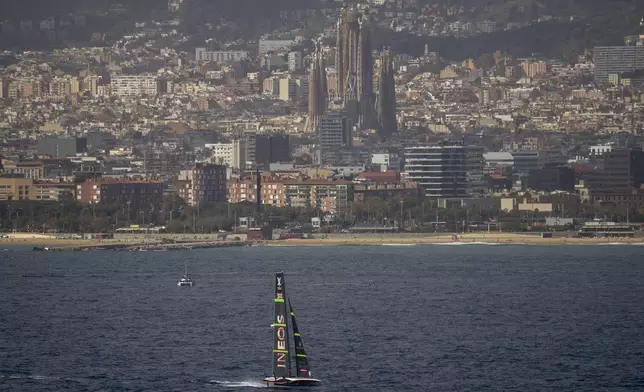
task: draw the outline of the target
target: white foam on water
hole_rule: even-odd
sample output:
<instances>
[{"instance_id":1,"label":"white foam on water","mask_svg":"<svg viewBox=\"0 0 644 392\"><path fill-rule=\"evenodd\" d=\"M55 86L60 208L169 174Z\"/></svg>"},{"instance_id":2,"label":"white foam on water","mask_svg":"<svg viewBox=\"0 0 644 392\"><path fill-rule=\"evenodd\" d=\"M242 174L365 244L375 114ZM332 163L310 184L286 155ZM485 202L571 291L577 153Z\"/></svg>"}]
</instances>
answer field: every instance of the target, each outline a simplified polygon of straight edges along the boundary
<instances>
[{"instance_id":1,"label":"white foam on water","mask_svg":"<svg viewBox=\"0 0 644 392\"><path fill-rule=\"evenodd\" d=\"M59 377L54 376L36 375L14 374L13 375L9 375L9 379L28 379L42 381L63 380Z\"/></svg>"},{"instance_id":2,"label":"white foam on water","mask_svg":"<svg viewBox=\"0 0 644 392\"><path fill-rule=\"evenodd\" d=\"M235 388L239 387L248 388L266 388L266 384L262 382L258 381L250 380L239 381L223 380L210 380L210 383L221 385L228 388Z\"/></svg>"}]
</instances>

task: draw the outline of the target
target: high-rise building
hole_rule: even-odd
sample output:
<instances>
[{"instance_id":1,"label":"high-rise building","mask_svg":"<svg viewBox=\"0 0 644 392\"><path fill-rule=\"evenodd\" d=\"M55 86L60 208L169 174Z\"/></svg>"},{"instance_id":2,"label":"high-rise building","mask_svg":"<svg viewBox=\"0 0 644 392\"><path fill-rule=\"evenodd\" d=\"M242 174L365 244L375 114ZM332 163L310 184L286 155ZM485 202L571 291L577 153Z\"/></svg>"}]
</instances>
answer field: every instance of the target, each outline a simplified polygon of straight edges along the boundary
<instances>
[{"instance_id":1,"label":"high-rise building","mask_svg":"<svg viewBox=\"0 0 644 392\"><path fill-rule=\"evenodd\" d=\"M308 92L308 115L306 127L307 131L313 132L317 129L317 125L321 115L326 111L327 107L328 92L327 83L327 79L323 55L320 43L316 43L316 49L313 55L311 67L309 71Z\"/></svg>"},{"instance_id":2,"label":"high-rise building","mask_svg":"<svg viewBox=\"0 0 644 392\"><path fill-rule=\"evenodd\" d=\"M435 198L457 198L473 196L480 191L482 184L483 158L483 150L479 147L456 145L448 146L421 146L409 147L405 149L405 170L408 174L408 179L418 183L423 190L426 197Z\"/></svg>"},{"instance_id":3,"label":"high-rise building","mask_svg":"<svg viewBox=\"0 0 644 392\"><path fill-rule=\"evenodd\" d=\"M319 140L320 162L324 164L331 164L335 163L335 155L338 150L352 146L352 135L351 131L352 125L345 112L331 111L321 116L317 126L317 132Z\"/></svg>"},{"instance_id":4,"label":"high-rise building","mask_svg":"<svg viewBox=\"0 0 644 392\"><path fill-rule=\"evenodd\" d=\"M297 101L297 84L295 78L289 76L284 78L279 79L279 93L278 95L280 100L287 101Z\"/></svg>"},{"instance_id":5,"label":"high-rise building","mask_svg":"<svg viewBox=\"0 0 644 392\"><path fill-rule=\"evenodd\" d=\"M379 89L377 101L378 126L379 134L382 139L386 139L397 131L396 110L396 101L393 62L391 54L387 49L382 54L380 65L379 82Z\"/></svg>"},{"instance_id":6,"label":"high-rise building","mask_svg":"<svg viewBox=\"0 0 644 392\"><path fill-rule=\"evenodd\" d=\"M644 45L639 46L607 46L594 48L594 62L595 66L594 70L596 83L603 84L609 83L610 75L620 75L627 72L631 72L644 69Z\"/></svg>"},{"instance_id":7,"label":"high-rise building","mask_svg":"<svg viewBox=\"0 0 644 392\"><path fill-rule=\"evenodd\" d=\"M293 51L295 52L289 52L288 55L288 68L291 72L300 70L302 67L302 53L298 51Z\"/></svg>"},{"instance_id":8,"label":"high-rise building","mask_svg":"<svg viewBox=\"0 0 644 392\"><path fill-rule=\"evenodd\" d=\"M322 116L319 122L317 131L321 149L330 149L340 147L351 147L352 142L351 127L350 122L345 113L341 112L333 111Z\"/></svg>"},{"instance_id":9,"label":"high-rise building","mask_svg":"<svg viewBox=\"0 0 644 392\"><path fill-rule=\"evenodd\" d=\"M288 162L291 160L290 155L290 137L287 135L273 134L275 135L262 134L260 135L248 132L245 136L244 140L245 144L245 169L250 170L258 165L262 165L266 167L271 163L284 162Z\"/></svg>"},{"instance_id":10,"label":"high-rise building","mask_svg":"<svg viewBox=\"0 0 644 392\"><path fill-rule=\"evenodd\" d=\"M373 65L370 21L368 15L361 15L354 5L348 8L343 7L337 23L336 52L336 68L338 77L337 86L337 97L345 101L345 105L351 106L354 101L357 105L357 119L361 128L370 126L373 121L373 107L374 103L373 92Z\"/></svg>"},{"instance_id":11,"label":"high-rise building","mask_svg":"<svg viewBox=\"0 0 644 392\"><path fill-rule=\"evenodd\" d=\"M641 148L634 148L630 149L622 148L616 148L604 153L603 168L588 179L588 185L593 194L603 194L608 195L614 193L628 193L644 184L644 153Z\"/></svg>"},{"instance_id":12,"label":"high-rise building","mask_svg":"<svg viewBox=\"0 0 644 392\"><path fill-rule=\"evenodd\" d=\"M226 166L222 165L214 165L197 163L191 170L182 170L179 175L178 180L184 183L185 186L179 189L179 195L184 198L189 205L196 206L203 202L212 203L227 202Z\"/></svg>"},{"instance_id":13,"label":"high-rise building","mask_svg":"<svg viewBox=\"0 0 644 392\"><path fill-rule=\"evenodd\" d=\"M53 157L59 157L76 156L76 154L87 152L87 138L82 138L58 136L48 136L38 140L37 150L39 155L49 155Z\"/></svg>"}]
</instances>

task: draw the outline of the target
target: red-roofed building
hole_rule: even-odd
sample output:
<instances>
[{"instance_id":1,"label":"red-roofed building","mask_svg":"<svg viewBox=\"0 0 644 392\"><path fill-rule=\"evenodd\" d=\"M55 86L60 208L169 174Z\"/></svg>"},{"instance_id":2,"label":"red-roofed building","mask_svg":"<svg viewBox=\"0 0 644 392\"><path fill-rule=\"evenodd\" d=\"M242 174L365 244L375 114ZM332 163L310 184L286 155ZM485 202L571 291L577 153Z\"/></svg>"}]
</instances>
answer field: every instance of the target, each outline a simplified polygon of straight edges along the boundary
<instances>
[{"instance_id":1,"label":"red-roofed building","mask_svg":"<svg viewBox=\"0 0 644 392\"><path fill-rule=\"evenodd\" d=\"M355 180L361 182L367 181L379 183L395 183L400 182L400 173L395 171L388 171L386 172L363 172L358 175Z\"/></svg>"}]
</instances>

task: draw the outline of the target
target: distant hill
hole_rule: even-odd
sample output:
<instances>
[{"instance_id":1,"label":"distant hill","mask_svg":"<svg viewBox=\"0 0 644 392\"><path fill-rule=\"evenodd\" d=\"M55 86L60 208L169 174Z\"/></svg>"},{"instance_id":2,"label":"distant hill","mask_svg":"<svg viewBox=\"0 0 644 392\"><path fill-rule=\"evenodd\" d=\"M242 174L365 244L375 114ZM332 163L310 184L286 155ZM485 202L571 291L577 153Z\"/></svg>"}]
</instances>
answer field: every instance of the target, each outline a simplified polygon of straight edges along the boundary
<instances>
[{"instance_id":1,"label":"distant hill","mask_svg":"<svg viewBox=\"0 0 644 392\"><path fill-rule=\"evenodd\" d=\"M421 54L425 44L429 44L430 50L439 52L445 58L455 60L474 58L482 54L499 50L519 56L529 56L533 54L570 59L587 48L602 45L624 45L624 37L639 30L639 21L644 15L644 1L640 0L487 0L488 11L479 17L484 19L488 18L499 21L512 20L512 12L520 7L531 8L534 17L547 15L560 18L561 20L537 23L521 29L485 34L465 39L458 39L450 37L418 37L410 34L379 31L376 40L377 44L390 44L398 51L411 54ZM451 4L465 4L480 6L482 2L478 0L460 0ZM448 0L420 0L429 3L444 3Z\"/></svg>"},{"instance_id":2,"label":"distant hill","mask_svg":"<svg viewBox=\"0 0 644 392\"><path fill-rule=\"evenodd\" d=\"M425 44L429 44L431 50L440 52L446 58L456 60L476 56L498 50L521 56L539 53L548 56L572 57L584 49L599 45L623 43L623 37L634 32L644 14L644 0L418 0L422 3L432 3L486 7L476 19L490 19L502 22L517 18L530 19L546 15L566 18L562 20L539 23L521 29L482 35L466 39L457 39L449 37L423 37L383 30L375 32L374 39L376 46L391 45L396 52L415 54L422 54ZM206 23L215 23L221 18L236 20L239 26L235 34L256 35L279 25L279 10L305 9L322 6L324 0L184 0L180 16L186 29ZM107 9L108 4L119 3L128 8L128 20L134 20L167 10L167 0L0 0L0 19L40 18L67 14L71 12ZM327 1L326 6L339 3ZM567 17L575 15L573 20Z\"/></svg>"},{"instance_id":3,"label":"distant hill","mask_svg":"<svg viewBox=\"0 0 644 392\"><path fill-rule=\"evenodd\" d=\"M147 12L167 9L167 0L6 0L0 2L0 17L4 19L11 19L32 18L36 19L51 16L57 16L75 12L105 9L111 4L121 4L134 14L141 14Z\"/></svg>"}]
</instances>

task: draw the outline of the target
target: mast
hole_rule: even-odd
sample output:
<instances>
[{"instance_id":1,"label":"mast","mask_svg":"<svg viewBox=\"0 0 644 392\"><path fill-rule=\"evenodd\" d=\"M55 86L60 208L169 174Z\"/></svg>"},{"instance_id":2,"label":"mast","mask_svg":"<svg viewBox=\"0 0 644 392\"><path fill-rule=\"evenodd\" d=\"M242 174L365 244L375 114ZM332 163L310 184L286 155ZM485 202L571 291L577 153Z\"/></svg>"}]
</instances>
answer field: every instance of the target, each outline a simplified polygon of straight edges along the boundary
<instances>
[{"instance_id":1,"label":"mast","mask_svg":"<svg viewBox=\"0 0 644 392\"><path fill-rule=\"evenodd\" d=\"M262 186L262 180L260 170L258 165L256 168L256 224L257 228L262 226L261 218L262 196L261 188Z\"/></svg>"},{"instance_id":2,"label":"mast","mask_svg":"<svg viewBox=\"0 0 644 392\"><path fill-rule=\"evenodd\" d=\"M294 340L296 360L296 370L297 377L310 377L311 373L306 352L305 351L302 337L299 331L296 323L294 311L291 304L290 299L288 299L288 304L290 311Z\"/></svg>"},{"instance_id":3,"label":"mast","mask_svg":"<svg viewBox=\"0 0 644 392\"><path fill-rule=\"evenodd\" d=\"M284 277L284 272L276 273L275 282L275 292L274 299L275 315L273 323L273 375L277 378L290 376L290 359L289 352L287 320L286 293Z\"/></svg>"}]
</instances>

